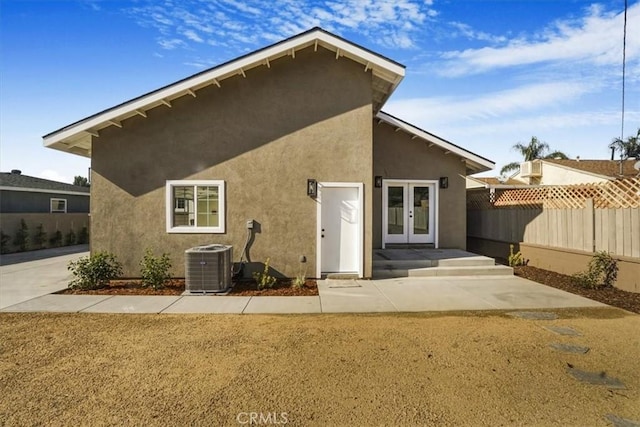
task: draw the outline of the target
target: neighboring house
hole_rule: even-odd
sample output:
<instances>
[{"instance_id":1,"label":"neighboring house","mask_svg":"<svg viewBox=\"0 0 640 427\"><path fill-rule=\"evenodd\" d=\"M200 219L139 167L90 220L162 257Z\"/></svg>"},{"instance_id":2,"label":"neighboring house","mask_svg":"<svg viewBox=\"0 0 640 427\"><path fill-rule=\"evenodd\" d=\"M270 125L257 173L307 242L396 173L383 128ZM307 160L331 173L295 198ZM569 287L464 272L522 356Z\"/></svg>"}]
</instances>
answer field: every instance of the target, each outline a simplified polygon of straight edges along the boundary
<instances>
[{"instance_id":1,"label":"neighboring house","mask_svg":"<svg viewBox=\"0 0 640 427\"><path fill-rule=\"evenodd\" d=\"M77 233L84 227L88 227L88 218L90 203L90 192L89 188L23 175L20 170L14 170L0 173L0 227L6 235L13 236L18 229L23 218L32 232L40 223L48 234L57 231L66 233L72 230Z\"/></svg>"},{"instance_id":2,"label":"neighboring house","mask_svg":"<svg viewBox=\"0 0 640 427\"><path fill-rule=\"evenodd\" d=\"M571 159L542 159L523 163L518 172L510 177L510 179L522 181L526 184L535 185L565 185L591 183L602 183L621 178L629 178L638 176L639 171L633 168L638 160L630 159L622 161L614 160L593 160Z\"/></svg>"},{"instance_id":3,"label":"neighboring house","mask_svg":"<svg viewBox=\"0 0 640 427\"><path fill-rule=\"evenodd\" d=\"M212 243L232 244L237 261L247 240L249 261L262 262L269 257L272 268L291 278L300 272L300 259L306 259L306 275L319 277L329 273L349 273L362 277L371 277L373 249L397 245L417 245L454 248L466 248L465 176L495 167L491 161L381 111L384 104L404 77L404 66L325 31L317 28L192 76L79 121L43 137L45 146L91 158L92 206L92 250L113 251L123 263L126 275L139 275L138 264L146 248L171 254L176 277L184 275L184 250L197 245ZM246 230L249 219L253 229Z\"/></svg>"},{"instance_id":4,"label":"neighboring house","mask_svg":"<svg viewBox=\"0 0 640 427\"><path fill-rule=\"evenodd\" d=\"M482 188L499 187L505 186L509 187L526 185L526 183L522 181L516 180L512 178L508 178L504 179L495 177L480 177L466 176L466 189L478 188Z\"/></svg>"}]
</instances>

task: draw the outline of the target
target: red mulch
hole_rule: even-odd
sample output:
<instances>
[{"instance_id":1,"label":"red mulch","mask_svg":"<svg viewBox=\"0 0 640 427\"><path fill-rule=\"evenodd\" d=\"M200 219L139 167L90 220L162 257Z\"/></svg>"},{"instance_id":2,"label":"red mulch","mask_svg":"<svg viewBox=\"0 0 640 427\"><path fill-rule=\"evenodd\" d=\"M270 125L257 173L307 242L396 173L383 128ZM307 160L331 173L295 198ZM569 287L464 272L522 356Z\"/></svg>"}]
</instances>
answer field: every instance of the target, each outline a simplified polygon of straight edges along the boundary
<instances>
[{"instance_id":1,"label":"red mulch","mask_svg":"<svg viewBox=\"0 0 640 427\"><path fill-rule=\"evenodd\" d=\"M131 279L126 280L112 280L107 287L95 290L66 289L56 293L61 294L107 295L181 295L185 290L185 283L184 279L174 279L162 289L154 290L148 287L143 287L141 280ZM278 281L274 287L269 289L257 290L257 284L253 281L243 281L235 282L229 296L309 296L318 295L317 284L315 280L308 279L303 287L299 289L292 286L291 280L285 279Z\"/></svg>"},{"instance_id":2,"label":"red mulch","mask_svg":"<svg viewBox=\"0 0 640 427\"><path fill-rule=\"evenodd\" d=\"M571 276L566 275L529 266L514 267L515 275L534 281L575 294L579 295L616 307L640 314L640 293L629 292L612 287L593 289L586 288L577 283L575 279Z\"/></svg>"}]
</instances>

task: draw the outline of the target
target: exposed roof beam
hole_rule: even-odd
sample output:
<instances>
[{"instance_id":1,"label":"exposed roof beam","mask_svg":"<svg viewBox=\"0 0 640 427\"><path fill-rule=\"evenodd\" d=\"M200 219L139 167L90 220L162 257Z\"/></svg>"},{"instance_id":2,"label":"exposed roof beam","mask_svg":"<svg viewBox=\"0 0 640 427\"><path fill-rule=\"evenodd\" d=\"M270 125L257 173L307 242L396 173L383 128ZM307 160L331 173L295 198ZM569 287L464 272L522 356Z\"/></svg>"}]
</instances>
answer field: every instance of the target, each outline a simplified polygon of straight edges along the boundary
<instances>
[{"instance_id":1,"label":"exposed roof beam","mask_svg":"<svg viewBox=\"0 0 640 427\"><path fill-rule=\"evenodd\" d=\"M295 58L295 48L292 48L291 51L291 55L294 60Z\"/></svg>"},{"instance_id":2,"label":"exposed roof beam","mask_svg":"<svg viewBox=\"0 0 640 427\"><path fill-rule=\"evenodd\" d=\"M88 130L84 131L86 132L92 136L97 137L99 137L100 136L98 132L99 131Z\"/></svg>"},{"instance_id":3,"label":"exposed roof beam","mask_svg":"<svg viewBox=\"0 0 640 427\"><path fill-rule=\"evenodd\" d=\"M398 132L402 129L400 127L396 127L395 132Z\"/></svg>"},{"instance_id":4,"label":"exposed roof beam","mask_svg":"<svg viewBox=\"0 0 640 427\"><path fill-rule=\"evenodd\" d=\"M451 151L447 150L447 152L446 150L444 154L447 155L451 153Z\"/></svg>"},{"instance_id":5,"label":"exposed roof beam","mask_svg":"<svg viewBox=\"0 0 640 427\"><path fill-rule=\"evenodd\" d=\"M436 144L434 143L429 143L428 146L428 148L430 148L434 146Z\"/></svg>"},{"instance_id":6,"label":"exposed roof beam","mask_svg":"<svg viewBox=\"0 0 640 427\"><path fill-rule=\"evenodd\" d=\"M316 52L318 47L318 41L316 38L314 45L314 52Z\"/></svg>"},{"instance_id":7,"label":"exposed roof beam","mask_svg":"<svg viewBox=\"0 0 640 427\"><path fill-rule=\"evenodd\" d=\"M108 123L110 123L112 125L116 126L120 128L122 128L122 126L121 122L120 122L116 120L109 120Z\"/></svg>"},{"instance_id":8,"label":"exposed roof beam","mask_svg":"<svg viewBox=\"0 0 640 427\"><path fill-rule=\"evenodd\" d=\"M266 58L266 65L269 69L270 67L270 63L269 58Z\"/></svg>"},{"instance_id":9,"label":"exposed roof beam","mask_svg":"<svg viewBox=\"0 0 640 427\"><path fill-rule=\"evenodd\" d=\"M339 59L340 54L340 50L338 47L336 50L336 60Z\"/></svg>"},{"instance_id":10,"label":"exposed roof beam","mask_svg":"<svg viewBox=\"0 0 640 427\"><path fill-rule=\"evenodd\" d=\"M241 69L239 71L241 75L245 78L246 78L246 75L243 68L239 68Z\"/></svg>"},{"instance_id":11,"label":"exposed roof beam","mask_svg":"<svg viewBox=\"0 0 640 427\"><path fill-rule=\"evenodd\" d=\"M192 90L191 89L187 89L187 93L194 97L194 98L196 97L196 93Z\"/></svg>"},{"instance_id":12,"label":"exposed roof beam","mask_svg":"<svg viewBox=\"0 0 640 427\"><path fill-rule=\"evenodd\" d=\"M172 106L170 102L171 101L169 101L165 99L162 99L160 100L162 104L166 105L167 107L171 108Z\"/></svg>"},{"instance_id":13,"label":"exposed roof beam","mask_svg":"<svg viewBox=\"0 0 640 427\"><path fill-rule=\"evenodd\" d=\"M145 118L147 117L147 116L146 112L140 109L136 109L135 112L136 113L141 116Z\"/></svg>"},{"instance_id":14,"label":"exposed roof beam","mask_svg":"<svg viewBox=\"0 0 640 427\"><path fill-rule=\"evenodd\" d=\"M369 70L370 66L370 62L367 62L364 69L364 72L367 72Z\"/></svg>"},{"instance_id":15,"label":"exposed roof beam","mask_svg":"<svg viewBox=\"0 0 640 427\"><path fill-rule=\"evenodd\" d=\"M214 78L215 79L212 79L213 82L219 89L221 86L218 80Z\"/></svg>"},{"instance_id":16,"label":"exposed roof beam","mask_svg":"<svg viewBox=\"0 0 640 427\"><path fill-rule=\"evenodd\" d=\"M412 140L417 138L417 135L413 135L411 138Z\"/></svg>"}]
</instances>

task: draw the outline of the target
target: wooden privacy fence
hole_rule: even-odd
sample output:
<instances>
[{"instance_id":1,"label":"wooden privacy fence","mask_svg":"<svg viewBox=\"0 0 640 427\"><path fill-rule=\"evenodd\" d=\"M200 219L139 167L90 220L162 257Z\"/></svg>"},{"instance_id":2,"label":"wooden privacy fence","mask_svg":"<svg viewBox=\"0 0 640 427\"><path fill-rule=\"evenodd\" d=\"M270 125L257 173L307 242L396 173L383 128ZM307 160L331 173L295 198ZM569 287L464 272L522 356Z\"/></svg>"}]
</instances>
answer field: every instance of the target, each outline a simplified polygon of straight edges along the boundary
<instances>
[{"instance_id":1,"label":"wooden privacy fence","mask_svg":"<svg viewBox=\"0 0 640 427\"><path fill-rule=\"evenodd\" d=\"M591 252L604 250L617 255L640 258L640 178L629 178L598 184L587 184L560 186L541 186L521 188L505 188L471 189L467 191L467 232L469 236L513 243L520 242Z\"/></svg>"}]
</instances>

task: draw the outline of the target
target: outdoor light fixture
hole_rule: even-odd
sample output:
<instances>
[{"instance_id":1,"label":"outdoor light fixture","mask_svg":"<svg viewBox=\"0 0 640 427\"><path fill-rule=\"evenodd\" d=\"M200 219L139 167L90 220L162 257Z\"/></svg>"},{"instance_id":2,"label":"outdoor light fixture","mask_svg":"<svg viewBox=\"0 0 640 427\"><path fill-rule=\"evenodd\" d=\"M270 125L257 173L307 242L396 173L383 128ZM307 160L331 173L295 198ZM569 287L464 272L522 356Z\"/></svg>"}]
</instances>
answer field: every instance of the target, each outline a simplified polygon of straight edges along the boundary
<instances>
[{"instance_id":1,"label":"outdoor light fixture","mask_svg":"<svg viewBox=\"0 0 640 427\"><path fill-rule=\"evenodd\" d=\"M448 181L448 177L440 177L439 180L439 186L441 189L445 189L448 188L449 183Z\"/></svg>"},{"instance_id":2,"label":"outdoor light fixture","mask_svg":"<svg viewBox=\"0 0 640 427\"><path fill-rule=\"evenodd\" d=\"M307 182L307 195L313 198L317 198L317 189L318 191L317 181L314 179L308 179Z\"/></svg>"},{"instance_id":3,"label":"outdoor light fixture","mask_svg":"<svg viewBox=\"0 0 640 427\"><path fill-rule=\"evenodd\" d=\"M377 188L381 188L382 186L382 176L375 176L374 183L375 187Z\"/></svg>"}]
</instances>

